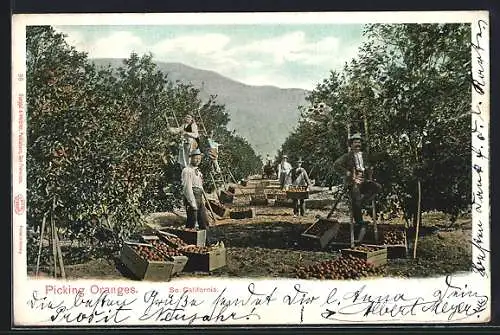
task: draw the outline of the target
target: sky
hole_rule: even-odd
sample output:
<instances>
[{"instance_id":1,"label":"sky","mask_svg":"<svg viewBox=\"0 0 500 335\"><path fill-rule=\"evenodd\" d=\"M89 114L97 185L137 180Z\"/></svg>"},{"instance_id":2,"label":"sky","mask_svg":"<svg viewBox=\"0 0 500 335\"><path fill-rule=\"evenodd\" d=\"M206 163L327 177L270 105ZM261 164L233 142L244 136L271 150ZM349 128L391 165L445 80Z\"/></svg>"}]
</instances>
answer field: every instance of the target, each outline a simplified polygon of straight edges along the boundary
<instances>
[{"instance_id":1,"label":"sky","mask_svg":"<svg viewBox=\"0 0 500 335\"><path fill-rule=\"evenodd\" d=\"M67 35L66 40L78 50L87 52L90 58L128 58L133 51L139 54L152 53L154 61L179 62L192 67L214 71L229 78L251 85L270 85L282 88L299 88L311 90L320 82L329 76L330 70L341 70L344 64L354 58L362 41L362 24L254 24L232 25L157 25L153 26L137 25L120 26L114 25L90 25L54 26L55 29Z\"/></svg>"}]
</instances>

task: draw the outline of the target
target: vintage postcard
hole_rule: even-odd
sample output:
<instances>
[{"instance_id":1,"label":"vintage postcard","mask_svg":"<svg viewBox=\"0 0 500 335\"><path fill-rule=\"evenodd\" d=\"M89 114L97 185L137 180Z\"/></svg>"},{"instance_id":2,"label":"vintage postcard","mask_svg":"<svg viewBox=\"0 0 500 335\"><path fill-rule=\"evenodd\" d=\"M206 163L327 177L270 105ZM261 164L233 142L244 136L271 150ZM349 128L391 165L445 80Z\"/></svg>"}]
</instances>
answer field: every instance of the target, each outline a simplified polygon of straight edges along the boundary
<instances>
[{"instance_id":1,"label":"vintage postcard","mask_svg":"<svg viewBox=\"0 0 500 335\"><path fill-rule=\"evenodd\" d=\"M12 159L13 326L74 327L260 325L288 326L366 324L467 324L491 321L490 240L489 100L490 96L489 15L487 11L431 11L425 12L102 14L17 14L12 17Z\"/></svg>"}]
</instances>

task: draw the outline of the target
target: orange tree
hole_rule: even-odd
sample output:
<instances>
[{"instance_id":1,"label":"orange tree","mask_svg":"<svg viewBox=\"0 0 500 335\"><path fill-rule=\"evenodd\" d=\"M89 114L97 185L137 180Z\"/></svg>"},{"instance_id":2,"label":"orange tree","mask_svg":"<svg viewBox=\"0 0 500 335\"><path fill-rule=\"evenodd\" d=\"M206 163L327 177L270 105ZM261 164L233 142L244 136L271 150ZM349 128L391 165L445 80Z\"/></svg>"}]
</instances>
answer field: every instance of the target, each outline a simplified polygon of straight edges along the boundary
<instances>
[{"instance_id":1,"label":"orange tree","mask_svg":"<svg viewBox=\"0 0 500 335\"><path fill-rule=\"evenodd\" d=\"M453 221L461 211L469 209L471 189L470 138L470 104L471 98L470 77L470 26L461 24L397 24L393 25L369 25L365 27L366 42L359 49L358 56L345 66L341 74L333 73L315 88L308 98L313 103L325 102L329 107L318 115L313 110L303 114L296 131L285 142L281 150L293 155L303 155L313 162L319 162L323 167L316 179L328 180L332 161L345 150L347 120L367 118L369 135L368 145L371 152L384 153L376 168L376 177L385 187L380 199L394 195L402 202L407 218L418 224L419 215L424 210L440 210L450 214ZM352 131L364 131L363 125L354 123Z\"/></svg>"},{"instance_id":2,"label":"orange tree","mask_svg":"<svg viewBox=\"0 0 500 335\"><path fill-rule=\"evenodd\" d=\"M150 55L139 56L134 53L117 68L97 68L85 55L66 43L63 36L49 26L33 26L27 28L27 106L28 132L27 161L28 193L28 225L36 230L43 220L50 220L71 239L88 241L98 227L108 229L116 246L141 226L145 215L155 211L168 211L182 204L179 190L180 172L175 163L176 148L180 140L167 131L167 118L175 112L179 117L199 106L209 129L223 133L229 120L223 105L218 105L213 97L202 105L197 90L190 86L170 82L167 76L158 70ZM229 149L244 164L255 159L256 155L247 143L239 143ZM223 138L228 143L239 140L235 133ZM31 263L36 255L36 247L29 252ZM166 188L175 192L165 192Z\"/></svg>"}]
</instances>

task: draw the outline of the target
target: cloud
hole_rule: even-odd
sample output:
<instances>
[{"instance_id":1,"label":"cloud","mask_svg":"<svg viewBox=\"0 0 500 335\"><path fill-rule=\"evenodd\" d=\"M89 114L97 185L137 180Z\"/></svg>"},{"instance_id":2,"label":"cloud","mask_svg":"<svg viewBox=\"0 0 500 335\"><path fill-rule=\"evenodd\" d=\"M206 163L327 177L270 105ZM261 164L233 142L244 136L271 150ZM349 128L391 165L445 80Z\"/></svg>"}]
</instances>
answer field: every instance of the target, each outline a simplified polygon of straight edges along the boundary
<instances>
[{"instance_id":1,"label":"cloud","mask_svg":"<svg viewBox=\"0 0 500 335\"><path fill-rule=\"evenodd\" d=\"M129 57L132 52L135 52L141 54L147 52L147 47L139 37L129 32L123 31L112 32L109 36L106 36L100 38L93 43L92 48L89 52L91 57L100 58L124 58Z\"/></svg>"},{"instance_id":2,"label":"cloud","mask_svg":"<svg viewBox=\"0 0 500 335\"><path fill-rule=\"evenodd\" d=\"M90 58L128 58L133 51L140 54L149 52L147 47L139 37L127 31L115 31L106 36L102 36L96 39L91 39L80 31L57 29L66 35L65 39L67 43L73 46L78 50L87 52Z\"/></svg>"},{"instance_id":3,"label":"cloud","mask_svg":"<svg viewBox=\"0 0 500 335\"><path fill-rule=\"evenodd\" d=\"M159 60L174 62L179 62L196 67L222 72L242 66L238 59L228 56L227 51L227 46L231 40L229 36L222 34L201 34L197 35L187 35L169 39L165 39L151 46L151 50L154 56Z\"/></svg>"},{"instance_id":4,"label":"cloud","mask_svg":"<svg viewBox=\"0 0 500 335\"><path fill-rule=\"evenodd\" d=\"M234 48L226 52L234 57L242 56L243 57L248 57L254 55L271 57L268 59L273 61L277 66L287 61L291 61L295 60L297 54L301 52L306 44L305 39L305 33L301 31L297 31L277 37L254 41L246 45Z\"/></svg>"},{"instance_id":5,"label":"cloud","mask_svg":"<svg viewBox=\"0 0 500 335\"><path fill-rule=\"evenodd\" d=\"M205 34L203 35L190 35L163 40L153 46L153 50L159 53L178 52L180 51L190 53L206 55L219 52L224 49L231 39L227 36L222 34Z\"/></svg>"},{"instance_id":6,"label":"cloud","mask_svg":"<svg viewBox=\"0 0 500 335\"><path fill-rule=\"evenodd\" d=\"M215 71L230 78L252 85L271 85L287 88L293 87L309 89L313 89L316 83L327 77L330 70L340 70L345 62L353 58L357 52L357 44L347 44L338 37L331 35L318 40L311 40L304 31L298 30L273 37L249 40L231 38L230 33L194 33L163 39L153 44L148 43L136 34L128 31L115 31L103 36L92 39L86 37L83 31L64 31L68 36L67 41L81 51L87 51L90 58L126 58L133 52L140 54L151 52L156 60L168 62L179 62L198 68ZM296 75L302 71L303 75Z\"/></svg>"}]
</instances>

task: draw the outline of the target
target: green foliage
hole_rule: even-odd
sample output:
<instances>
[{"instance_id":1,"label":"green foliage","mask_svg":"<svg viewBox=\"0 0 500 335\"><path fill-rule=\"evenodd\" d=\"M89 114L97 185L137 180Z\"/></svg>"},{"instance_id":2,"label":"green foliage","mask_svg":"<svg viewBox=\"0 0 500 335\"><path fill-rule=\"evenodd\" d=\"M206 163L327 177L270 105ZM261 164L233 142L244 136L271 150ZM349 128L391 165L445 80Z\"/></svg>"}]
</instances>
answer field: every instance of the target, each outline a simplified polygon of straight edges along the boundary
<instances>
[{"instance_id":1,"label":"green foliage","mask_svg":"<svg viewBox=\"0 0 500 335\"><path fill-rule=\"evenodd\" d=\"M385 186L381 199L395 194L402 202L408 218L416 213L416 183L421 180L423 191L422 210L441 210L455 217L462 210L467 209L470 203L471 186L470 169L470 103L471 99L470 76L470 26L462 24L396 24L392 25L369 25L365 27L366 41L359 50L358 57L347 64L341 74L332 72L329 77L317 86L307 99L312 103L324 102L328 107L322 110L312 109L303 112L298 127L284 143L281 150L292 155L302 155L312 164L319 165L312 177L319 181L327 184L340 181L332 174L331 163L347 149L347 124L351 127L351 133L368 131L364 137L370 139L364 148L372 153L381 153L383 158L376 164L375 177ZM367 120L368 130L364 126L364 116Z\"/></svg>"},{"instance_id":2,"label":"green foliage","mask_svg":"<svg viewBox=\"0 0 500 335\"><path fill-rule=\"evenodd\" d=\"M191 86L170 82L165 74L157 70L151 55L139 56L133 53L118 69L94 67L87 57L64 42L64 36L55 32L49 25L27 28L27 56L28 136L27 163L29 208L28 213L28 225L36 229L44 218L51 219L72 239L91 240L99 227L112 230L115 244L131 235L143 222L145 214L157 211L168 211L181 205L180 180L180 168L174 163L180 139L168 131L168 118L175 114L180 118L199 109L206 129L222 137L223 149L221 165L243 162L233 173L239 178L257 168L253 161L260 161L248 143L226 129L229 118L222 105L217 104L213 96L202 106L198 91Z\"/></svg>"}]
</instances>

